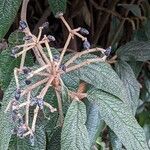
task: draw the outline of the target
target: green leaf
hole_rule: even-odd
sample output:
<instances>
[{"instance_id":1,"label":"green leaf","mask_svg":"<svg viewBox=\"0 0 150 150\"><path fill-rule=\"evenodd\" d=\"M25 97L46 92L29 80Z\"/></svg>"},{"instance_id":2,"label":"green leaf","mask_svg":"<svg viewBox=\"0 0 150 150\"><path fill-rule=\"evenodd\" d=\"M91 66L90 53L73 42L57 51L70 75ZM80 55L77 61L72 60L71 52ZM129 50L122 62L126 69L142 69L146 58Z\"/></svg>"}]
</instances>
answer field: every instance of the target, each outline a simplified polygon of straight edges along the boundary
<instances>
[{"instance_id":1,"label":"green leaf","mask_svg":"<svg viewBox=\"0 0 150 150\"><path fill-rule=\"evenodd\" d=\"M3 90L7 90L6 89L8 86L11 80L13 73L13 69L18 66L19 66L20 62L20 59L19 58L15 59L10 56L10 50L9 48L7 49L2 51L2 53L0 55L0 82Z\"/></svg>"},{"instance_id":2,"label":"green leaf","mask_svg":"<svg viewBox=\"0 0 150 150\"><path fill-rule=\"evenodd\" d=\"M87 65L83 67L79 70L79 78L87 83L91 84L92 85L96 88L101 89L116 96L122 100L126 100L125 90L122 82L119 78L117 74L115 72L111 67L109 64L105 63L92 63L94 64Z\"/></svg>"},{"instance_id":3,"label":"green leaf","mask_svg":"<svg viewBox=\"0 0 150 150\"><path fill-rule=\"evenodd\" d=\"M121 6L132 12L135 16L139 16L140 18L141 14L141 10L139 6L140 5L132 4L118 4L118 6Z\"/></svg>"},{"instance_id":4,"label":"green leaf","mask_svg":"<svg viewBox=\"0 0 150 150\"><path fill-rule=\"evenodd\" d=\"M61 144L60 146L61 140L61 127L57 127L53 132L53 134L50 140L47 145L47 150L60 150L61 148Z\"/></svg>"},{"instance_id":5,"label":"green leaf","mask_svg":"<svg viewBox=\"0 0 150 150\"><path fill-rule=\"evenodd\" d=\"M90 150L90 145L89 141L88 134L85 124L86 120L86 108L83 102L79 101L73 100L68 110L65 118L63 127L61 137L61 150Z\"/></svg>"},{"instance_id":6,"label":"green leaf","mask_svg":"<svg viewBox=\"0 0 150 150\"><path fill-rule=\"evenodd\" d=\"M100 90L94 89L89 91L88 90L88 95L87 97L90 102L95 103L99 106L99 110L102 118L105 122L114 132L126 148L126 149L131 150L140 150L138 149L148 150L148 147L146 141L145 135L143 129L141 128L132 114L129 110L128 105L122 101L121 101L116 97L106 92Z\"/></svg>"},{"instance_id":7,"label":"green leaf","mask_svg":"<svg viewBox=\"0 0 150 150\"><path fill-rule=\"evenodd\" d=\"M150 56L150 41L145 42L141 41L133 41L129 42L123 46L121 46L121 47L117 49L117 56L123 60L129 61L131 59L135 59L137 61L144 61L149 60Z\"/></svg>"},{"instance_id":8,"label":"green leaf","mask_svg":"<svg viewBox=\"0 0 150 150\"><path fill-rule=\"evenodd\" d=\"M123 61L119 60L121 61L118 61L115 65L115 67L116 71L123 82L124 85L126 89L126 93L130 103L130 106L134 115L135 115L137 107L138 107L139 102L140 86L140 85L136 79L136 78L132 69L127 62Z\"/></svg>"},{"instance_id":9,"label":"green leaf","mask_svg":"<svg viewBox=\"0 0 150 150\"><path fill-rule=\"evenodd\" d=\"M11 48L13 46L20 45L24 43L23 37L25 36L25 33L21 32L17 30L13 32L12 32L9 37L8 40L10 46L11 44Z\"/></svg>"},{"instance_id":10,"label":"green leaf","mask_svg":"<svg viewBox=\"0 0 150 150\"><path fill-rule=\"evenodd\" d=\"M20 0L0 0L0 39L2 39L5 35L9 29L15 18L19 8L22 1Z\"/></svg>"},{"instance_id":11,"label":"green leaf","mask_svg":"<svg viewBox=\"0 0 150 150\"><path fill-rule=\"evenodd\" d=\"M67 4L67 0L48 0L50 7L50 8L54 14L55 15L58 13L62 12L65 13Z\"/></svg>"},{"instance_id":12,"label":"green leaf","mask_svg":"<svg viewBox=\"0 0 150 150\"><path fill-rule=\"evenodd\" d=\"M42 127L36 126L36 130L34 135L35 139L35 142L34 146L31 146L31 142L30 144L28 136L27 138L25 138L21 139L15 136L12 137L10 143L8 150L45 150L46 148L46 137L44 129Z\"/></svg>"},{"instance_id":13,"label":"green leaf","mask_svg":"<svg viewBox=\"0 0 150 150\"><path fill-rule=\"evenodd\" d=\"M139 62L134 60L132 62L132 60L129 62L128 63L132 69L134 73L136 78L138 78L139 75L141 71L143 66L143 62Z\"/></svg>"},{"instance_id":14,"label":"green leaf","mask_svg":"<svg viewBox=\"0 0 150 150\"><path fill-rule=\"evenodd\" d=\"M109 135L111 143L111 146L113 150L125 150L123 149L122 148L122 143L121 142L116 135L110 128L109 130Z\"/></svg>"},{"instance_id":15,"label":"green leaf","mask_svg":"<svg viewBox=\"0 0 150 150\"><path fill-rule=\"evenodd\" d=\"M87 110L87 117L86 126L88 131L90 142L90 147L92 147L96 142L96 140L102 131L102 128L103 130L105 124L103 120L102 121L101 116L99 110L99 106L95 104L91 103L88 100L86 104Z\"/></svg>"},{"instance_id":16,"label":"green leaf","mask_svg":"<svg viewBox=\"0 0 150 150\"><path fill-rule=\"evenodd\" d=\"M76 91L79 85L80 80L77 75L77 71L73 71L75 72L64 73L66 74L61 75L61 77L64 83L67 87L69 89L74 91L75 89Z\"/></svg>"}]
</instances>

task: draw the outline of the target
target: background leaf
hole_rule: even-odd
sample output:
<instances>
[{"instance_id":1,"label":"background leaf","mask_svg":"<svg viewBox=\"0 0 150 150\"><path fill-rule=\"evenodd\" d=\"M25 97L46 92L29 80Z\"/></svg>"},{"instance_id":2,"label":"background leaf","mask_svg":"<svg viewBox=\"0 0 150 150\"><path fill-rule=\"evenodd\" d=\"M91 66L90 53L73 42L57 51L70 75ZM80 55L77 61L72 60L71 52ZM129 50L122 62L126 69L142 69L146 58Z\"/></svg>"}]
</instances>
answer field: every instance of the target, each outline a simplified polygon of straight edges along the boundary
<instances>
[{"instance_id":1,"label":"background leaf","mask_svg":"<svg viewBox=\"0 0 150 150\"><path fill-rule=\"evenodd\" d=\"M65 118L63 127L61 137L61 150L79 150L77 149L84 150L90 150L90 148L88 134L85 124L86 120L86 108L83 102L79 101L73 100L68 110Z\"/></svg>"},{"instance_id":2,"label":"background leaf","mask_svg":"<svg viewBox=\"0 0 150 150\"><path fill-rule=\"evenodd\" d=\"M122 46L119 48L118 48L116 52L118 57L122 59L123 60L129 61L131 59L135 59L137 61L145 61L150 59L150 41L145 42L141 41L132 41L130 42L129 42L123 46Z\"/></svg>"},{"instance_id":3,"label":"background leaf","mask_svg":"<svg viewBox=\"0 0 150 150\"><path fill-rule=\"evenodd\" d=\"M20 0L0 0L0 39L2 39L5 35L9 29L15 18L19 8L22 1Z\"/></svg>"},{"instance_id":4,"label":"background leaf","mask_svg":"<svg viewBox=\"0 0 150 150\"><path fill-rule=\"evenodd\" d=\"M118 137L125 147L130 150L130 149L137 150L141 149L148 150L148 147L146 141L145 135L143 130L139 125L134 117L130 112L128 107L125 103L121 101L116 97L106 92L99 90L95 89L88 91L88 97L87 97L90 102L95 103L99 106L99 110L101 114L102 118L106 123L114 132Z\"/></svg>"},{"instance_id":5,"label":"background leaf","mask_svg":"<svg viewBox=\"0 0 150 150\"><path fill-rule=\"evenodd\" d=\"M122 100L126 101L126 97L124 87L122 82L119 78L117 74L115 72L111 67L109 64L105 63L95 63L82 67L79 71L79 78L87 83L91 84L92 85L96 88L101 89L116 96Z\"/></svg>"},{"instance_id":6,"label":"background leaf","mask_svg":"<svg viewBox=\"0 0 150 150\"><path fill-rule=\"evenodd\" d=\"M123 82L124 85L126 89L126 93L130 103L130 106L132 110L134 115L135 115L137 107L138 107L139 102L140 86L140 85L136 79L136 78L132 69L129 65L129 64L124 61L118 61L115 65L115 67L116 71Z\"/></svg>"},{"instance_id":7,"label":"background leaf","mask_svg":"<svg viewBox=\"0 0 150 150\"><path fill-rule=\"evenodd\" d=\"M135 16L139 16L140 18L141 14L141 10L139 6L140 5L132 4L118 4L118 6L121 6L132 12Z\"/></svg>"},{"instance_id":8,"label":"background leaf","mask_svg":"<svg viewBox=\"0 0 150 150\"><path fill-rule=\"evenodd\" d=\"M59 13L61 12L65 13L67 2L67 0L48 0L49 4L51 9L55 16L58 12Z\"/></svg>"},{"instance_id":9,"label":"background leaf","mask_svg":"<svg viewBox=\"0 0 150 150\"><path fill-rule=\"evenodd\" d=\"M100 115L99 106L96 104L90 103L92 102L87 101L86 103L87 113L87 117L86 126L88 131L90 142L90 147L92 147L96 142L96 140L102 131L103 127L104 129L105 124Z\"/></svg>"}]
</instances>

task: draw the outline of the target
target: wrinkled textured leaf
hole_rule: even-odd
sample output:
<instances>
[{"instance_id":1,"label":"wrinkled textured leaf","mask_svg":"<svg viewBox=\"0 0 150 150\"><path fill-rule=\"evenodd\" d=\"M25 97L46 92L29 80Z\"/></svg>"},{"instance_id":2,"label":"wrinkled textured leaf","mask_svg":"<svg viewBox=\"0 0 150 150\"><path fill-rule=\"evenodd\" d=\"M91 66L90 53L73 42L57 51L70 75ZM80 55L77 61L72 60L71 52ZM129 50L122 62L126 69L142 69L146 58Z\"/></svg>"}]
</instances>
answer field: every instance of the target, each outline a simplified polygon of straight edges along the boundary
<instances>
[{"instance_id":1,"label":"wrinkled textured leaf","mask_svg":"<svg viewBox=\"0 0 150 150\"><path fill-rule=\"evenodd\" d=\"M88 95L87 97L90 102L95 103L99 106L99 110L101 114L102 120L103 118L105 122L114 132L126 148L126 149L133 150L140 150L138 149L148 150L148 147L146 141L145 135L143 130L139 125L134 117L130 112L128 107L125 103L121 101L116 97L106 92L99 90L94 89L89 91L88 90Z\"/></svg>"},{"instance_id":2,"label":"wrinkled textured leaf","mask_svg":"<svg viewBox=\"0 0 150 150\"><path fill-rule=\"evenodd\" d=\"M75 90L78 88L80 79L76 76L78 72L77 71L73 71L75 72L66 73L61 76L62 79L64 83L67 87L69 89L74 91Z\"/></svg>"},{"instance_id":3,"label":"wrinkled textured leaf","mask_svg":"<svg viewBox=\"0 0 150 150\"><path fill-rule=\"evenodd\" d=\"M111 144L112 149L115 150L124 150L122 148L122 144L120 140L119 139L111 129L109 129L109 133Z\"/></svg>"},{"instance_id":4,"label":"wrinkled textured leaf","mask_svg":"<svg viewBox=\"0 0 150 150\"><path fill-rule=\"evenodd\" d=\"M63 127L61 137L61 150L89 150L90 148L88 134L85 124L86 120L86 108L83 102L74 100L71 104L68 110L65 118Z\"/></svg>"},{"instance_id":5,"label":"wrinkled textured leaf","mask_svg":"<svg viewBox=\"0 0 150 150\"><path fill-rule=\"evenodd\" d=\"M124 61L118 61L115 66L116 71L123 82L123 83L126 88L126 93L128 97L130 104L130 106L132 110L134 115L135 115L137 107L138 107L139 102L140 86L140 85L136 79L136 78L132 69L129 65L129 64Z\"/></svg>"},{"instance_id":6,"label":"wrinkled textured leaf","mask_svg":"<svg viewBox=\"0 0 150 150\"><path fill-rule=\"evenodd\" d=\"M87 111L87 117L86 126L88 131L90 142L90 147L95 144L96 140L102 131L102 128L103 130L105 124L103 120L102 120L100 115L99 106L95 104L88 102L86 103Z\"/></svg>"},{"instance_id":7,"label":"wrinkled textured leaf","mask_svg":"<svg viewBox=\"0 0 150 150\"><path fill-rule=\"evenodd\" d=\"M13 136L10 142L9 149L7 150L45 150L46 148L46 137L44 129L41 127L36 126L35 137L35 142L34 146L31 146L31 143L29 142L29 138L21 139L15 136Z\"/></svg>"},{"instance_id":8,"label":"wrinkled textured leaf","mask_svg":"<svg viewBox=\"0 0 150 150\"><path fill-rule=\"evenodd\" d=\"M132 41L130 42L129 42L123 46L121 46L118 50L117 48L117 53L116 51L118 57L124 60L129 61L131 59L135 59L137 61L145 61L150 59L150 41L145 42L141 41Z\"/></svg>"},{"instance_id":9,"label":"wrinkled textured leaf","mask_svg":"<svg viewBox=\"0 0 150 150\"><path fill-rule=\"evenodd\" d=\"M57 129L55 129L51 138L47 146L47 150L60 150L61 148L61 144L60 146L61 140L61 127L57 127Z\"/></svg>"},{"instance_id":10,"label":"wrinkled textured leaf","mask_svg":"<svg viewBox=\"0 0 150 150\"><path fill-rule=\"evenodd\" d=\"M5 35L9 29L14 20L18 10L22 1L23 0L0 0L0 39L2 39Z\"/></svg>"},{"instance_id":11,"label":"wrinkled textured leaf","mask_svg":"<svg viewBox=\"0 0 150 150\"><path fill-rule=\"evenodd\" d=\"M80 79L92 85L94 85L95 88L101 89L116 96L122 100L126 100L125 90L122 82L119 78L117 74L115 72L111 67L109 64L105 63L94 63L87 66L81 68L79 74Z\"/></svg>"},{"instance_id":12,"label":"wrinkled textured leaf","mask_svg":"<svg viewBox=\"0 0 150 150\"><path fill-rule=\"evenodd\" d=\"M128 62L128 63L132 69L134 73L136 78L138 77L142 69L143 63L144 62L133 61L132 61Z\"/></svg>"},{"instance_id":13,"label":"wrinkled textured leaf","mask_svg":"<svg viewBox=\"0 0 150 150\"><path fill-rule=\"evenodd\" d=\"M139 6L140 5L132 4L118 4L118 6L121 6L132 12L135 16L141 16L141 10Z\"/></svg>"},{"instance_id":14,"label":"wrinkled textured leaf","mask_svg":"<svg viewBox=\"0 0 150 150\"><path fill-rule=\"evenodd\" d=\"M50 7L50 8L54 14L55 15L58 13L62 12L65 13L67 2L67 0L48 0Z\"/></svg>"},{"instance_id":15,"label":"wrinkled textured leaf","mask_svg":"<svg viewBox=\"0 0 150 150\"><path fill-rule=\"evenodd\" d=\"M10 56L10 49L6 49L5 51L4 49L0 55L0 81L3 91L4 89L5 91L8 86L11 80L13 73L13 69L18 66L19 66L20 60L19 58L15 59Z\"/></svg>"}]
</instances>

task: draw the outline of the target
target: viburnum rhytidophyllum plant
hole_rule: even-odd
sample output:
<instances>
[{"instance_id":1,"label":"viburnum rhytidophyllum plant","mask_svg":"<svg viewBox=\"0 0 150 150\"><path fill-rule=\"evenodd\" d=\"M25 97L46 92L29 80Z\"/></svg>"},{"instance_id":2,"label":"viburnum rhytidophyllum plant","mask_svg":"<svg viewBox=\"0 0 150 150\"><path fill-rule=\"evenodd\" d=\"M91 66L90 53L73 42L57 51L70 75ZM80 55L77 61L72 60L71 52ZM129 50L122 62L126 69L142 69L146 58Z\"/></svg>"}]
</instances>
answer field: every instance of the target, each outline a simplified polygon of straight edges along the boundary
<instances>
[{"instance_id":1,"label":"viburnum rhytidophyllum plant","mask_svg":"<svg viewBox=\"0 0 150 150\"><path fill-rule=\"evenodd\" d=\"M119 139L122 147L122 143L129 150L133 149L148 150L145 140L145 136L142 129L138 124L131 110L131 106L126 93L124 86L117 75L113 70L106 60L111 51L111 47L106 49L98 48L91 48L90 44L87 39L87 38L82 35L89 34L86 29L82 28L71 29L71 28L63 16L63 13L57 13L56 17L62 21L68 30L68 37L60 54L57 50L52 50L49 43L56 40L52 35L46 35L42 36L42 30L48 25L45 23L39 28L39 32L37 37L31 33L26 20L26 13L27 1L23 1L21 16L21 20L19 24L19 30L25 34L24 40L24 44L15 46L12 50L11 55L16 58L21 57L20 67L14 69L14 76L16 87L13 93L4 113L8 114L6 119L11 119L3 125L9 127L10 121L13 125L13 131L18 137L22 138L29 137L29 140L32 146L36 145L37 140L36 137L36 127L42 123L36 120L39 118L44 120L45 114L45 108L50 116L58 111L59 117L54 118L57 120L56 127L60 125L61 131L61 150L89 150L94 144L98 134L103 127L102 124L106 123ZM75 36L80 38L83 42L84 51L65 55L70 42ZM27 53L32 50L36 59L36 64L32 67L28 67L24 66ZM92 120L92 112L97 110L97 120ZM50 97L57 97L50 101ZM55 131L55 126L51 132ZM116 60L113 58L111 62ZM10 85L14 85L14 81ZM33 114L29 112L33 110ZM52 136L55 135L53 132ZM1 140L6 140L5 138ZM93 53L98 55L91 54Z\"/></svg>"}]
</instances>

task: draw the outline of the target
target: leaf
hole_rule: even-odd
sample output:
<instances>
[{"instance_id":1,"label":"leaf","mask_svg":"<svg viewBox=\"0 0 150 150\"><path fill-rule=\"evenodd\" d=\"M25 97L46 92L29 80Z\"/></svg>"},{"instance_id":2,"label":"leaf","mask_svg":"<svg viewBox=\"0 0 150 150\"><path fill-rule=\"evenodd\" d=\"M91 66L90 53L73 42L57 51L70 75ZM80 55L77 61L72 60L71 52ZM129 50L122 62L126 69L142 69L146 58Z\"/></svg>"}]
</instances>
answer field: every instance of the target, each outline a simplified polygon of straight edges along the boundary
<instances>
[{"instance_id":1,"label":"leaf","mask_svg":"<svg viewBox=\"0 0 150 150\"><path fill-rule=\"evenodd\" d=\"M132 69L134 73L136 78L138 78L139 75L141 71L143 66L143 62L139 62L134 60L132 60L129 62L128 63Z\"/></svg>"},{"instance_id":2,"label":"leaf","mask_svg":"<svg viewBox=\"0 0 150 150\"><path fill-rule=\"evenodd\" d=\"M86 126L88 131L90 142L90 147L91 147L95 144L96 140L102 131L102 128L103 130L105 124L103 120L101 118L99 110L99 106L95 104L91 103L88 100L86 104L87 110L87 117Z\"/></svg>"},{"instance_id":3,"label":"leaf","mask_svg":"<svg viewBox=\"0 0 150 150\"><path fill-rule=\"evenodd\" d=\"M22 1L20 0L0 0L0 39L2 39L5 35L9 29L15 18L19 8Z\"/></svg>"},{"instance_id":4,"label":"leaf","mask_svg":"<svg viewBox=\"0 0 150 150\"><path fill-rule=\"evenodd\" d=\"M48 0L49 4L51 9L55 16L57 13L62 13L60 12L65 13L67 4L67 0Z\"/></svg>"},{"instance_id":5,"label":"leaf","mask_svg":"<svg viewBox=\"0 0 150 150\"><path fill-rule=\"evenodd\" d=\"M73 72L66 73L62 75L61 76L61 77L64 83L67 87L68 89L73 91L77 90L77 89L79 85L80 80L77 73L79 72L75 71Z\"/></svg>"},{"instance_id":6,"label":"leaf","mask_svg":"<svg viewBox=\"0 0 150 150\"><path fill-rule=\"evenodd\" d=\"M0 55L0 82L3 90L7 90L6 89L8 86L11 80L13 73L13 69L18 66L19 66L20 62L20 59L19 58L15 59L10 56L10 50L9 48L7 49L2 51L2 53Z\"/></svg>"},{"instance_id":7,"label":"leaf","mask_svg":"<svg viewBox=\"0 0 150 150\"><path fill-rule=\"evenodd\" d=\"M134 115L135 115L137 107L138 107L139 102L140 86L140 85L136 79L136 78L132 69L129 65L129 64L124 61L120 61L122 60L118 61L115 65L115 69L119 76L123 82L124 85L126 89L126 93L130 103L130 106L132 110Z\"/></svg>"},{"instance_id":8,"label":"leaf","mask_svg":"<svg viewBox=\"0 0 150 150\"><path fill-rule=\"evenodd\" d=\"M92 63L94 64L87 65L79 70L79 78L87 83L91 84L92 85L96 88L101 89L116 96L122 100L126 100L125 97L126 97L125 92L125 90L122 82L119 78L117 74L115 72L111 67L109 64L105 63Z\"/></svg>"},{"instance_id":9,"label":"leaf","mask_svg":"<svg viewBox=\"0 0 150 150\"><path fill-rule=\"evenodd\" d=\"M60 146L61 140L61 127L57 127L57 129L55 129L51 138L47 145L47 150L60 150L61 148L61 144Z\"/></svg>"},{"instance_id":10,"label":"leaf","mask_svg":"<svg viewBox=\"0 0 150 150\"><path fill-rule=\"evenodd\" d=\"M9 142L12 134L11 130L13 129L14 124L12 123L11 114L10 116L10 111L9 111L6 113L4 112L9 102L13 99L14 99L14 93L16 89L16 84L14 78L13 78L8 87L5 91L4 93L2 106L0 110L0 118L1 122L0 127L0 149L5 150L9 149L8 148ZM20 77L19 75L19 81L21 81L20 84L20 88L21 86L23 90L24 89L27 87L24 82L25 78L22 74ZM40 87L39 87L35 90L33 90L32 95L33 96L35 96L39 90ZM35 82L40 79L38 76L37 78L33 78L32 82ZM20 102L24 101L25 96L24 98L23 96L20 100Z\"/></svg>"},{"instance_id":11,"label":"leaf","mask_svg":"<svg viewBox=\"0 0 150 150\"><path fill-rule=\"evenodd\" d=\"M141 10L139 6L140 5L132 4L118 4L118 6L121 6L132 12L135 16L139 16L140 18L141 14Z\"/></svg>"},{"instance_id":12,"label":"leaf","mask_svg":"<svg viewBox=\"0 0 150 150\"><path fill-rule=\"evenodd\" d=\"M87 97L90 102L95 103L99 106L99 110L102 118L105 122L114 132L126 148L126 149L131 150L140 150L138 149L148 150L148 147L146 141L145 135L143 129L141 128L132 114L129 110L128 105L122 101L121 101L116 97L115 96L103 91L95 89L91 89L93 90L88 91L88 95Z\"/></svg>"},{"instance_id":13,"label":"leaf","mask_svg":"<svg viewBox=\"0 0 150 150\"><path fill-rule=\"evenodd\" d=\"M119 49L118 47L116 54L117 52L117 56L123 60L128 61L131 59L135 59L137 61L145 61L150 59L150 41L145 42L141 41L132 41L130 42L129 42L123 46L122 45Z\"/></svg>"},{"instance_id":14,"label":"leaf","mask_svg":"<svg viewBox=\"0 0 150 150\"><path fill-rule=\"evenodd\" d=\"M13 75L13 70L14 68L19 66L20 62L20 58L16 58L16 59L12 57L11 56L11 48L24 43L23 39L24 33L17 31L16 31L12 33L11 34L8 39L9 43L9 47L5 50L4 49L0 55L0 84L2 85L2 89L5 90L8 86L10 82ZM27 53L25 64L27 66L33 66L33 59L30 55L30 53Z\"/></svg>"},{"instance_id":15,"label":"leaf","mask_svg":"<svg viewBox=\"0 0 150 150\"><path fill-rule=\"evenodd\" d=\"M11 44L11 48L13 46L20 45L24 43L23 37L25 36L25 33L21 32L17 30L13 32L12 32L9 37L8 40L10 46Z\"/></svg>"},{"instance_id":16,"label":"leaf","mask_svg":"<svg viewBox=\"0 0 150 150\"><path fill-rule=\"evenodd\" d=\"M121 141L120 141L113 131L110 129L109 130L109 135L111 143L111 146L113 150L123 150Z\"/></svg>"},{"instance_id":17,"label":"leaf","mask_svg":"<svg viewBox=\"0 0 150 150\"><path fill-rule=\"evenodd\" d=\"M86 108L83 102L79 101L73 100L68 110L65 118L63 127L61 137L61 150L90 150L90 148L88 134L85 124L86 120Z\"/></svg>"},{"instance_id":18,"label":"leaf","mask_svg":"<svg viewBox=\"0 0 150 150\"><path fill-rule=\"evenodd\" d=\"M31 146L31 142L30 144L28 136L27 138L25 138L21 139L15 136L12 137L10 143L8 150L45 150L46 148L46 137L44 129L42 127L36 126L35 137L35 142L34 146Z\"/></svg>"}]
</instances>

